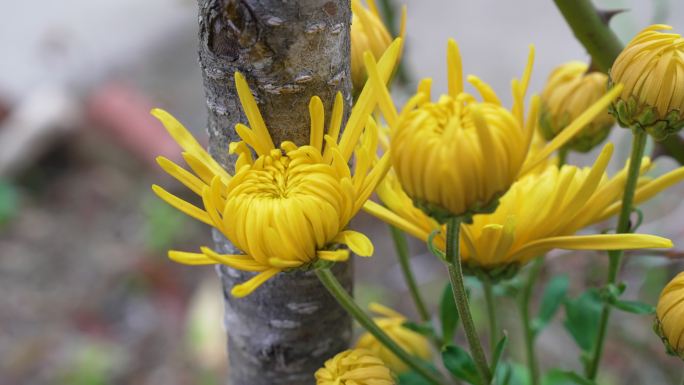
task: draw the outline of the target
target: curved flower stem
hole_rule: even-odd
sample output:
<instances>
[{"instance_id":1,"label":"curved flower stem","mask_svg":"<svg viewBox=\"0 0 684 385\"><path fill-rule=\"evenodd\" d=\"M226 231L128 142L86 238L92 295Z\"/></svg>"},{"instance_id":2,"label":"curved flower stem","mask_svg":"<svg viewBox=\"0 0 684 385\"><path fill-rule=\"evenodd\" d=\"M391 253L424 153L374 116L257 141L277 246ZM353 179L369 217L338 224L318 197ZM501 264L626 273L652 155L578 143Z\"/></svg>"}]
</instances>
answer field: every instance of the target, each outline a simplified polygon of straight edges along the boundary
<instances>
[{"instance_id":1,"label":"curved flower stem","mask_svg":"<svg viewBox=\"0 0 684 385\"><path fill-rule=\"evenodd\" d=\"M485 299L489 321L490 352L494 352L494 351L499 340L499 328L496 309L495 304L493 290L493 285L489 279L483 279L482 281L484 292Z\"/></svg>"},{"instance_id":2,"label":"curved flower stem","mask_svg":"<svg viewBox=\"0 0 684 385\"><path fill-rule=\"evenodd\" d=\"M456 306L460 316L463 325L470 350L483 383L490 384L492 379L492 375L471 315L463 277L460 254L460 232L461 218L451 218L447 223L447 240L446 251L448 270Z\"/></svg>"},{"instance_id":3,"label":"curved flower stem","mask_svg":"<svg viewBox=\"0 0 684 385\"><path fill-rule=\"evenodd\" d=\"M645 131L637 129L634 133L628 171L616 233L630 233L630 215L633 208L633 201L640 170L642 158L644 153L646 143L647 135ZM603 351L605 336L609 319L611 312L611 305L606 303L603 307L599 324L599 329L592 356L586 371L587 377L592 380L596 378ZM609 251L610 263L609 261L608 284L616 284L623 254L623 250Z\"/></svg>"},{"instance_id":4,"label":"curved flower stem","mask_svg":"<svg viewBox=\"0 0 684 385\"><path fill-rule=\"evenodd\" d=\"M317 276L322 283L330 293L347 312L362 326L393 353L406 364L427 380L431 384L436 385L440 385L444 384L438 376L424 365L419 359L411 355L403 349L383 331L379 328L375 322L355 303L353 299L342 286L329 268L320 268L315 270Z\"/></svg>"},{"instance_id":5,"label":"curved flower stem","mask_svg":"<svg viewBox=\"0 0 684 385\"><path fill-rule=\"evenodd\" d=\"M531 322L529 305L533 290L540 273L543 265L543 257L538 257L533 262L529 272L525 286L523 289L520 305L520 310L524 332L526 354L530 377L531 381L531 385L539 385L540 381L538 364L535 349L534 350L535 337Z\"/></svg>"},{"instance_id":6,"label":"curved flower stem","mask_svg":"<svg viewBox=\"0 0 684 385\"><path fill-rule=\"evenodd\" d=\"M397 253L403 275L417 310L421 319L421 321L426 322L430 321L430 315L422 298L414 276L410 266L408 246L405 234L402 231L395 227L390 225L389 227Z\"/></svg>"},{"instance_id":7,"label":"curved flower stem","mask_svg":"<svg viewBox=\"0 0 684 385\"><path fill-rule=\"evenodd\" d=\"M601 71L607 72L615 59L622 50L622 45L618 37L609 28L590 0L554 0L557 7L563 15L576 37L588 51L592 58L592 63L596 65Z\"/></svg>"}]
</instances>

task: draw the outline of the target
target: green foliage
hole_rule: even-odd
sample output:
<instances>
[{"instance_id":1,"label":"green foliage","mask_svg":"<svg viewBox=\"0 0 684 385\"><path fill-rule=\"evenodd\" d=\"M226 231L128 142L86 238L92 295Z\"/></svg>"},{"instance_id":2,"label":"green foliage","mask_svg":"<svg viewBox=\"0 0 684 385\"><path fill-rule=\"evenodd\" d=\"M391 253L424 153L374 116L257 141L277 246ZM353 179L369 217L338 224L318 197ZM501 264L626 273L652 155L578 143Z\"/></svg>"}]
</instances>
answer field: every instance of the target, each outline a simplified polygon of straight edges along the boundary
<instances>
[{"instance_id":1,"label":"green foliage","mask_svg":"<svg viewBox=\"0 0 684 385\"><path fill-rule=\"evenodd\" d=\"M442 260L442 261L447 262L446 256L444 252L434 245L434 240L436 236L440 234L441 231L439 229L431 232L428 237L427 242L427 246L430 252L434 255Z\"/></svg>"},{"instance_id":2,"label":"green foliage","mask_svg":"<svg viewBox=\"0 0 684 385\"><path fill-rule=\"evenodd\" d=\"M492 359L491 368L492 373L497 373L498 366L501 358L506 347L508 343L508 337L505 331L503 336L497 344L492 355Z\"/></svg>"},{"instance_id":3,"label":"green foliage","mask_svg":"<svg viewBox=\"0 0 684 385\"><path fill-rule=\"evenodd\" d=\"M596 383L581 376L574 372L568 371L564 371L556 369L553 369L547 373L542 380L542 385L596 385Z\"/></svg>"},{"instance_id":4,"label":"green foliage","mask_svg":"<svg viewBox=\"0 0 684 385\"><path fill-rule=\"evenodd\" d=\"M425 379L419 374L413 371L408 371L398 375L398 385L425 385L426 383Z\"/></svg>"},{"instance_id":5,"label":"green foliage","mask_svg":"<svg viewBox=\"0 0 684 385\"><path fill-rule=\"evenodd\" d=\"M111 371L117 358L117 352L107 345L95 343L79 347L74 357L71 369L59 380L59 384L70 385L110 385Z\"/></svg>"},{"instance_id":6,"label":"green foliage","mask_svg":"<svg viewBox=\"0 0 684 385\"><path fill-rule=\"evenodd\" d=\"M145 227L145 237L146 247L150 250L157 252L164 252L181 233L188 222L185 215L161 200L156 198L147 198L143 204L143 208L146 220Z\"/></svg>"},{"instance_id":7,"label":"green foliage","mask_svg":"<svg viewBox=\"0 0 684 385\"><path fill-rule=\"evenodd\" d=\"M18 206L19 200L18 193L16 189L13 185L6 181L0 180L0 225L7 223L18 211Z\"/></svg>"},{"instance_id":8,"label":"green foliage","mask_svg":"<svg viewBox=\"0 0 684 385\"><path fill-rule=\"evenodd\" d=\"M569 279L567 275L559 275L561 276L556 276L547 284L542 297L539 313L537 317L532 322L533 335L536 335L544 329L551 321L566 298L569 285Z\"/></svg>"},{"instance_id":9,"label":"green foliage","mask_svg":"<svg viewBox=\"0 0 684 385\"><path fill-rule=\"evenodd\" d=\"M614 307L623 311L630 313L642 315L650 315L655 314L655 307L649 304L644 303L639 301L629 301L615 300L612 304Z\"/></svg>"},{"instance_id":10,"label":"green foliage","mask_svg":"<svg viewBox=\"0 0 684 385\"><path fill-rule=\"evenodd\" d=\"M575 299L567 299L565 302L566 319L564 323L565 328L570 334L583 352L588 353L592 351L597 337L603 302L599 290L595 289L589 289Z\"/></svg>"},{"instance_id":11,"label":"green foliage","mask_svg":"<svg viewBox=\"0 0 684 385\"><path fill-rule=\"evenodd\" d=\"M429 384L424 377L420 374L412 370L410 370L399 374L398 373L397 380L398 385L427 385ZM429 370L434 371L432 372L438 373L437 369L431 364L426 364Z\"/></svg>"},{"instance_id":12,"label":"green foliage","mask_svg":"<svg viewBox=\"0 0 684 385\"><path fill-rule=\"evenodd\" d=\"M442 352L442 358L444 365L447 369L452 374L457 378L473 385L484 385L479 375L474 361L468 352L456 345L447 345Z\"/></svg>"},{"instance_id":13,"label":"green foliage","mask_svg":"<svg viewBox=\"0 0 684 385\"><path fill-rule=\"evenodd\" d=\"M428 322L424 323L420 323L411 321L407 321L402 324L402 326L408 329L416 332L427 337L434 337L436 334L432 324Z\"/></svg>"},{"instance_id":14,"label":"green foliage","mask_svg":"<svg viewBox=\"0 0 684 385\"><path fill-rule=\"evenodd\" d=\"M443 344L447 344L452 341L457 326L459 321L459 314L453 296L451 284L447 283L444 288L440 302L439 313L440 321L442 329L442 340Z\"/></svg>"}]
</instances>

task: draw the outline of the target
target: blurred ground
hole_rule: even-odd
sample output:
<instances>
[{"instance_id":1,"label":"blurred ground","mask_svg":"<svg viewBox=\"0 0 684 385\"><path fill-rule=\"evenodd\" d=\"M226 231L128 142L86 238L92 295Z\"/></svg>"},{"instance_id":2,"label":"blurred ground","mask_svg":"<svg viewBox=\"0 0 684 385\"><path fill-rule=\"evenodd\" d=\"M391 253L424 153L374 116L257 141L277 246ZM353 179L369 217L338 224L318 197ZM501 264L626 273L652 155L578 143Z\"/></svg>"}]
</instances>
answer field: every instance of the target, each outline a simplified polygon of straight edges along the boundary
<instances>
[{"instance_id":1,"label":"blurred ground","mask_svg":"<svg viewBox=\"0 0 684 385\"><path fill-rule=\"evenodd\" d=\"M0 26L0 49L5 54L0 64L0 153L27 153L0 180L0 383L92 385L119 384L218 384L226 371L220 317L220 294L212 267L190 268L173 264L164 257L168 248L191 249L210 242L208 229L166 207L152 196L149 186L152 182L175 186L149 166L156 154L171 151L160 126L148 119L148 108L159 105L173 112L202 138L204 134L205 106L196 55L196 5L190 0L110 1L67 0L36 5L29 2L2 3L0 12L12 16ZM550 1L410 1L408 23L407 66L414 84L422 76L434 76L437 91L443 91L446 37L454 37L460 42L466 73L476 73L494 86L504 100L508 100L508 82L522 71L529 42L537 45L537 59L531 89L539 90L551 68L563 61L586 57ZM624 322L614 322L605 362L611 367L601 384L668 384L680 378L681 362L666 356L650 328L651 318L615 313ZM357 296L363 303L376 299L413 315L385 226L361 214L352 226L370 234L378 250L374 259L357 261ZM629 285L627 296L653 303L666 280L684 266L665 257L629 257L624 276ZM625 38L653 20L670 23L684 31L684 4L676 1L632 1L599 1L606 6L632 8L636 11L617 17L613 25ZM647 221L640 230L671 237L684 250L682 185L644 206ZM546 268L545 278L554 273L570 274L573 296L589 285L600 285L605 256L597 253L577 255L557 251ZM544 367L578 368L577 351L558 320L538 340ZM437 304L444 280L442 267L415 242L413 266L433 310ZM512 339L512 357L524 363L514 300L501 296L500 312ZM612 137L619 149L612 168L618 168L626 157L627 142L623 131L616 129ZM673 168L675 163L663 159L655 173ZM476 321L484 326L484 309L476 309ZM16 133L21 133L25 147L17 147ZM571 157L572 162L584 163L590 157Z\"/></svg>"}]
</instances>

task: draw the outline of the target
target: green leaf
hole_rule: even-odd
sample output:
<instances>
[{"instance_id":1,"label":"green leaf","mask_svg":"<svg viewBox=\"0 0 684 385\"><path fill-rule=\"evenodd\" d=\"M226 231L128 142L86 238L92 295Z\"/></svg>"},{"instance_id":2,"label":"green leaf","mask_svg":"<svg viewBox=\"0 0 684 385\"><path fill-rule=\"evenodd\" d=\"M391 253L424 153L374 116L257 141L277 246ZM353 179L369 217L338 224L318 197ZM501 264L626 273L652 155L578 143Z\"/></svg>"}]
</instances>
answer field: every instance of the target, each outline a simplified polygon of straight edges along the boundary
<instances>
[{"instance_id":1,"label":"green leaf","mask_svg":"<svg viewBox=\"0 0 684 385\"><path fill-rule=\"evenodd\" d=\"M544 377L542 381L542 385L596 385L596 383L579 375L576 373L569 371L562 371L557 369L551 369Z\"/></svg>"},{"instance_id":2,"label":"green leaf","mask_svg":"<svg viewBox=\"0 0 684 385\"><path fill-rule=\"evenodd\" d=\"M655 314L655 307L649 304L637 301L628 301L616 300L611 304L616 308L626 312L635 314L644 315L648 315Z\"/></svg>"},{"instance_id":3,"label":"green leaf","mask_svg":"<svg viewBox=\"0 0 684 385\"><path fill-rule=\"evenodd\" d=\"M7 222L17 213L18 209L18 205L19 199L17 191L15 187L7 182L0 180L0 225L1 225Z\"/></svg>"},{"instance_id":4,"label":"green leaf","mask_svg":"<svg viewBox=\"0 0 684 385\"><path fill-rule=\"evenodd\" d=\"M457 346L453 345L447 345L442 352L442 359L445 367L456 377L471 384L478 385L482 385L475 363L469 353Z\"/></svg>"},{"instance_id":5,"label":"green leaf","mask_svg":"<svg viewBox=\"0 0 684 385\"><path fill-rule=\"evenodd\" d=\"M565 304L566 319L564 325L579 347L585 352L589 352L593 350L593 346L598 333L598 327L603 303L598 289L589 289L575 299L566 299Z\"/></svg>"},{"instance_id":6,"label":"green leaf","mask_svg":"<svg viewBox=\"0 0 684 385\"><path fill-rule=\"evenodd\" d=\"M492 373L496 373L499 362L505 348L506 348L508 341L507 333L504 331L503 337L500 340L495 347L492 357L491 370Z\"/></svg>"},{"instance_id":7,"label":"green leaf","mask_svg":"<svg viewBox=\"0 0 684 385\"><path fill-rule=\"evenodd\" d=\"M434 245L434 238L438 235L440 234L441 230L437 229L436 229L429 234L427 241L427 245L430 252L434 255L441 259L442 261L447 262L445 253L439 249L439 248Z\"/></svg>"},{"instance_id":8,"label":"green leaf","mask_svg":"<svg viewBox=\"0 0 684 385\"><path fill-rule=\"evenodd\" d=\"M428 383L422 375L412 370L408 370L408 371L398 374L398 385L428 385ZM439 376L439 372L435 366L430 363L425 363L425 367L434 373Z\"/></svg>"},{"instance_id":9,"label":"green leaf","mask_svg":"<svg viewBox=\"0 0 684 385\"><path fill-rule=\"evenodd\" d=\"M401 326L425 336L432 337L436 335L433 326L429 323L419 323L411 321L405 321Z\"/></svg>"},{"instance_id":10,"label":"green leaf","mask_svg":"<svg viewBox=\"0 0 684 385\"><path fill-rule=\"evenodd\" d=\"M530 384L528 367L512 362L501 362L498 367L495 373L495 377L492 383L496 385L528 385Z\"/></svg>"},{"instance_id":11,"label":"green leaf","mask_svg":"<svg viewBox=\"0 0 684 385\"><path fill-rule=\"evenodd\" d=\"M408 371L398 375L398 385L424 385L426 384L425 380L423 376L413 371Z\"/></svg>"},{"instance_id":12,"label":"green leaf","mask_svg":"<svg viewBox=\"0 0 684 385\"><path fill-rule=\"evenodd\" d=\"M440 303L439 314L442 331L442 340L443 344L447 344L453 340L454 333L459 320L459 314L454 299L451 284L447 283L443 291Z\"/></svg>"},{"instance_id":13,"label":"green leaf","mask_svg":"<svg viewBox=\"0 0 684 385\"><path fill-rule=\"evenodd\" d=\"M536 335L548 325L551 321L565 299L569 285L569 279L567 275L561 275L555 277L547 284L543 294L539 312L539 314L533 321L533 333Z\"/></svg>"}]
</instances>

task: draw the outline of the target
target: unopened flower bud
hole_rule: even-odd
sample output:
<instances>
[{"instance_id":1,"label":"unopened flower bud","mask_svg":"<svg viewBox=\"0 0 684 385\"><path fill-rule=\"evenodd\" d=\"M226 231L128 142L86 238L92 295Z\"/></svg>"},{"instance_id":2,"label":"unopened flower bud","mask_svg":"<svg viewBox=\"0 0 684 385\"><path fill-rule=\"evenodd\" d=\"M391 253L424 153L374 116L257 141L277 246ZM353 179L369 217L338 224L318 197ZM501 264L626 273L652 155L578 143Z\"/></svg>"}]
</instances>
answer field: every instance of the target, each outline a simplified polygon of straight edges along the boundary
<instances>
[{"instance_id":1,"label":"unopened flower bud","mask_svg":"<svg viewBox=\"0 0 684 385\"><path fill-rule=\"evenodd\" d=\"M323 367L315 372L316 385L394 385L395 381L389 368L386 367L382 360L374 355L370 351L362 349L355 349L340 352L332 358L326 361Z\"/></svg>"},{"instance_id":2,"label":"unopened flower bud","mask_svg":"<svg viewBox=\"0 0 684 385\"><path fill-rule=\"evenodd\" d=\"M656 309L656 321L654 329L661 338L667 349L668 353L684 359L684 272L680 273L666 285L661 294Z\"/></svg>"},{"instance_id":3,"label":"unopened flower bud","mask_svg":"<svg viewBox=\"0 0 684 385\"><path fill-rule=\"evenodd\" d=\"M621 126L646 131L657 140L661 140L684 127L684 39L679 34L659 32L662 30L671 30L669 25L652 25L642 31L628 44L615 61L610 72L610 80L612 84L620 83L625 86L622 93L609 109Z\"/></svg>"},{"instance_id":4,"label":"unopened flower bud","mask_svg":"<svg viewBox=\"0 0 684 385\"><path fill-rule=\"evenodd\" d=\"M548 141L554 138L582 113L607 93L608 78L606 74L598 72L587 72L588 67L586 63L576 61L563 64L555 69L548 78L547 83L541 95L541 106L540 127L542 135ZM615 122L612 116L605 109L582 129L577 135L566 144L565 148L580 152L587 152L605 140Z\"/></svg>"}]
</instances>

